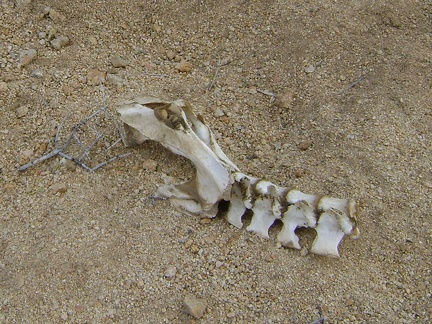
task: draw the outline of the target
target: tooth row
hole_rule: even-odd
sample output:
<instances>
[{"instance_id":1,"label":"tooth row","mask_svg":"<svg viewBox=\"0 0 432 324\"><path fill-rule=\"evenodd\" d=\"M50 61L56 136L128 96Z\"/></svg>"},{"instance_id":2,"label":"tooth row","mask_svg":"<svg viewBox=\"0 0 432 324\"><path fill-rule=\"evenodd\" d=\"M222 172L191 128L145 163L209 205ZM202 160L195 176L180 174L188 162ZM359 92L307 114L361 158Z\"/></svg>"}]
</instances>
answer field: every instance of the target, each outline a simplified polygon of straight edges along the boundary
<instances>
[{"instance_id":1,"label":"tooth row","mask_svg":"<svg viewBox=\"0 0 432 324\"><path fill-rule=\"evenodd\" d=\"M282 246L297 249L301 249L298 236L294 233L298 227L314 228L316 232L316 237L312 245L311 252L316 254L335 257L339 257L338 246L346 234L355 237L359 234L356 224L356 206L354 200L332 198L324 196L306 194L294 189L279 187L268 181L248 176L238 172L233 174L229 208L227 214L227 221L239 229L243 226L242 217L247 210L251 210L253 214L248 230L264 238L269 238L268 230L278 219L282 221L283 226L276 239Z\"/></svg>"}]
</instances>

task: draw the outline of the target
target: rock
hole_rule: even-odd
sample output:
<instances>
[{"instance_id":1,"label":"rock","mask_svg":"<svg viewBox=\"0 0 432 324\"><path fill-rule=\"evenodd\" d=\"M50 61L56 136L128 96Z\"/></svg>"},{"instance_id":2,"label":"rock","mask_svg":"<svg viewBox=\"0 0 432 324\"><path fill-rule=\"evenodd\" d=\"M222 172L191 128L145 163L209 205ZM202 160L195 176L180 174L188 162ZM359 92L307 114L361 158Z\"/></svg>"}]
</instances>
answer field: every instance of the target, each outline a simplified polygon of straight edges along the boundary
<instances>
[{"instance_id":1,"label":"rock","mask_svg":"<svg viewBox=\"0 0 432 324\"><path fill-rule=\"evenodd\" d=\"M75 171L76 169L76 163L70 160L65 160L64 164L67 170L71 171Z\"/></svg>"},{"instance_id":2,"label":"rock","mask_svg":"<svg viewBox=\"0 0 432 324\"><path fill-rule=\"evenodd\" d=\"M93 45L97 45L98 43L97 38L93 36L89 36L91 37L88 37L88 41Z\"/></svg>"},{"instance_id":3,"label":"rock","mask_svg":"<svg viewBox=\"0 0 432 324\"><path fill-rule=\"evenodd\" d=\"M204 314L207 304L205 300L196 298L196 297L190 294L187 294L184 298L183 303L186 308L187 313L198 319L202 317Z\"/></svg>"},{"instance_id":4,"label":"rock","mask_svg":"<svg viewBox=\"0 0 432 324\"><path fill-rule=\"evenodd\" d=\"M158 162L152 159L147 159L143 161L142 167L146 170L152 171L156 171L157 170Z\"/></svg>"},{"instance_id":5,"label":"rock","mask_svg":"<svg viewBox=\"0 0 432 324\"><path fill-rule=\"evenodd\" d=\"M126 60L117 55L111 59L111 63L114 67L119 68L124 68L129 65L129 62Z\"/></svg>"},{"instance_id":6,"label":"rock","mask_svg":"<svg viewBox=\"0 0 432 324\"><path fill-rule=\"evenodd\" d=\"M65 313L63 312L60 317L60 318L65 321L69 318L68 317L67 313Z\"/></svg>"},{"instance_id":7,"label":"rock","mask_svg":"<svg viewBox=\"0 0 432 324\"><path fill-rule=\"evenodd\" d=\"M106 75L105 73L100 71L97 69L92 69L88 71L87 76L87 84L92 85L98 85L104 82L105 80Z\"/></svg>"},{"instance_id":8,"label":"rock","mask_svg":"<svg viewBox=\"0 0 432 324\"><path fill-rule=\"evenodd\" d=\"M7 83L2 81L1 83L0 81L0 92L6 92L8 89L8 85Z\"/></svg>"},{"instance_id":9,"label":"rock","mask_svg":"<svg viewBox=\"0 0 432 324\"><path fill-rule=\"evenodd\" d=\"M108 73L106 78L108 83L113 85L116 86L120 86L124 84L124 80L119 76L111 73Z\"/></svg>"},{"instance_id":10,"label":"rock","mask_svg":"<svg viewBox=\"0 0 432 324\"><path fill-rule=\"evenodd\" d=\"M291 108L292 105L294 100L294 93L291 89L287 89L284 93L280 94L277 94L274 103L274 105L279 108L287 109Z\"/></svg>"},{"instance_id":11,"label":"rock","mask_svg":"<svg viewBox=\"0 0 432 324\"><path fill-rule=\"evenodd\" d=\"M51 190L52 194L60 193L61 194L65 193L67 191L67 187L66 184L62 183L56 183L50 187L50 192Z\"/></svg>"},{"instance_id":12,"label":"rock","mask_svg":"<svg viewBox=\"0 0 432 324\"><path fill-rule=\"evenodd\" d=\"M63 92L66 96L70 96L72 94L73 88L67 85L64 85L62 88Z\"/></svg>"},{"instance_id":13,"label":"rock","mask_svg":"<svg viewBox=\"0 0 432 324\"><path fill-rule=\"evenodd\" d=\"M169 50L167 52L166 50L166 55L168 59L172 61L172 59L173 61L176 55L173 51Z\"/></svg>"},{"instance_id":14,"label":"rock","mask_svg":"<svg viewBox=\"0 0 432 324\"><path fill-rule=\"evenodd\" d=\"M28 49L26 50L22 50L19 54L19 62L20 66L24 66L29 64L35 59L37 55L37 51L34 49Z\"/></svg>"},{"instance_id":15,"label":"rock","mask_svg":"<svg viewBox=\"0 0 432 324\"><path fill-rule=\"evenodd\" d=\"M51 46L55 49L58 50L67 45L68 45L70 40L69 39L67 36L60 36L58 37L57 37L50 42Z\"/></svg>"},{"instance_id":16,"label":"rock","mask_svg":"<svg viewBox=\"0 0 432 324\"><path fill-rule=\"evenodd\" d=\"M311 145L312 147L313 141L309 139L308 139L306 140L305 140L299 143L298 148L303 151L307 150Z\"/></svg>"},{"instance_id":17,"label":"rock","mask_svg":"<svg viewBox=\"0 0 432 324\"><path fill-rule=\"evenodd\" d=\"M169 266L168 266L164 273L164 277L168 279L175 277L177 270L177 268L175 266L171 265Z\"/></svg>"},{"instance_id":18,"label":"rock","mask_svg":"<svg viewBox=\"0 0 432 324\"><path fill-rule=\"evenodd\" d=\"M304 71L307 73L312 73L314 72L316 68L312 65L308 65L310 66L305 67Z\"/></svg>"},{"instance_id":19,"label":"rock","mask_svg":"<svg viewBox=\"0 0 432 324\"><path fill-rule=\"evenodd\" d=\"M33 1L31 0L16 0L14 1L16 6L16 7L20 8L21 7L28 5Z\"/></svg>"},{"instance_id":20,"label":"rock","mask_svg":"<svg viewBox=\"0 0 432 324\"><path fill-rule=\"evenodd\" d=\"M22 155L26 158L29 158L33 156L34 152L34 151L30 149L31 150L27 150L23 151Z\"/></svg>"},{"instance_id":21,"label":"rock","mask_svg":"<svg viewBox=\"0 0 432 324\"><path fill-rule=\"evenodd\" d=\"M179 62L175 67L179 72L183 72L187 73L191 71L193 66L192 67L192 63L188 62L183 60L184 61Z\"/></svg>"},{"instance_id":22,"label":"rock","mask_svg":"<svg viewBox=\"0 0 432 324\"><path fill-rule=\"evenodd\" d=\"M201 218L200 220L200 224L210 224L212 221L212 219L210 218Z\"/></svg>"},{"instance_id":23,"label":"rock","mask_svg":"<svg viewBox=\"0 0 432 324\"><path fill-rule=\"evenodd\" d=\"M222 109L218 108L216 108L216 110L214 112L214 116L217 117L223 117L225 114Z\"/></svg>"},{"instance_id":24,"label":"rock","mask_svg":"<svg viewBox=\"0 0 432 324\"><path fill-rule=\"evenodd\" d=\"M16 109L16 114L18 118L22 118L27 115L27 114L29 110L28 106L20 106L20 107Z\"/></svg>"},{"instance_id":25,"label":"rock","mask_svg":"<svg viewBox=\"0 0 432 324\"><path fill-rule=\"evenodd\" d=\"M57 23L60 22L62 22L66 20L66 17L54 9L50 8L49 13L48 15L51 20Z\"/></svg>"},{"instance_id":26,"label":"rock","mask_svg":"<svg viewBox=\"0 0 432 324\"><path fill-rule=\"evenodd\" d=\"M30 76L37 78L41 78L45 75L44 74L43 70L39 69L37 69L33 70L30 74Z\"/></svg>"}]
</instances>

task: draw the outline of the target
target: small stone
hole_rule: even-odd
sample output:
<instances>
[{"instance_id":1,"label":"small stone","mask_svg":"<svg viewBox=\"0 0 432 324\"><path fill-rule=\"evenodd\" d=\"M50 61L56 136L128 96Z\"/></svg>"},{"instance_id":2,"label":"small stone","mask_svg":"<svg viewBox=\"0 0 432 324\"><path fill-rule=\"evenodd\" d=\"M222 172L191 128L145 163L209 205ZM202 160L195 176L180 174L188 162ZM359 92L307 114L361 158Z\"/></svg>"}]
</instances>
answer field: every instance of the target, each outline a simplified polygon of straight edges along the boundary
<instances>
[{"instance_id":1,"label":"small stone","mask_svg":"<svg viewBox=\"0 0 432 324\"><path fill-rule=\"evenodd\" d=\"M312 65L308 65L310 66L305 67L305 69L304 69L306 73L312 73L314 72L316 68Z\"/></svg>"},{"instance_id":2,"label":"small stone","mask_svg":"<svg viewBox=\"0 0 432 324\"><path fill-rule=\"evenodd\" d=\"M65 313L63 312L60 317L60 318L65 321L69 318L68 317L67 313Z\"/></svg>"},{"instance_id":3,"label":"small stone","mask_svg":"<svg viewBox=\"0 0 432 324\"><path fill-rule=\"evenodd\" d=\"M92 69L88 71L87 76L87 83L90 85L98 85L104 82L106 77L106 73L102 72L97 69Z\"/></svg>"},{"instance_id":4,"label":"small stone","mask_svg":"<svg viewBox=\"0 0 432 324\"><path fill-rule=\"evenodd\" d=\"M124 68L129 65L129 61L126 60L117 55L115 55L111 60L111 64L116 68Z\"/></svg>"},{"instance_id":5,"label":"small stone","mask_svg":"<svg viewBox=\"0 0 432 324\"><path fill-rule=\"evenodd\" d=\"M158 166L158 162L152 159L147 159L143 161L142 165L143 169L151 171L156 171Z\"/></svg>"},{"instance_id":6,"label":"small stone","mask_svg":"<svg viewBox=\"0 0 432 324\"><path fill-rule=\"evenodd\" d=\"M60 193L61 194L65 193L67 191L67 187L66 184L62 183L56 183L50 187L50 192L51 190L52 194Z\"/></svg>"},{"instance_id":7,"label":"small stone","mask_svg":"<svg viewBox=\"0 0 432 324\"><path fill-rule=\"evenodd\" d=\"M54 9L50 8L49 13L49 18L55 22L61 22L67 19L66 18L66 17Z\"/></svg>"},{"instance_id":8,"label":"small stone","mask_svg":"<svg viewBox=\"0 0 432 324\"><path fill-rule=\"evenodd\" d=\"M22 155L24 156L22 157L28 158L32 157L34 153L34 151L30 149L31 150L27 150L23 151Z\"/></svg>"},{"instance_id":9,"label":"small stone","mask_svg":"<svg viewBox=\"0 0 432 324\"><path fill-rule=\"evenodd\" d=\"M65 166L67 170L71 171L75 171L76 169L76 163L70 160L66 160L64 163Z\"/></svg>"},{"instance_id":10,"label":"small stone","mask_svg":"<svg viewBox=\"0 0 432 324\"><path fill-rule=\"evenodd\" d=\"M73 88L67 85L64 85L62 88L63 92L66 96L70 96L72 94Z\"/></svg>"},{"instance_id":11,"label":"small stone","mask_svg":"<svg viewBox=\"0 0 432 324\"><path fill-rule=\"evenodd\" d=\"M1 83L0 81L0 92L6 92L8 89L8 85L7 83L2 81Z\"/></svg>"},{"instance_id":12,"label":"small stone","mask_svg":"<svg viewBox=\"0 0 432 324\"><path fill-rule=\"evenodd\" d=\"M169 50L167 52L166 50L166 55L168 59L172 61L173 60L174 60L176 55L173 51Z\"/></svg>"},{"instance_id":13,"label":"small stone","mask_svg":"<svg viewBox=\"0 0 432 324\"><path fill-rule=\"evenodd\" d=\"M29 50L24 50L19 53L19 64L22 66L28 65L29 64L35 59L37 55L37 51L34 49L27 49Z\"/></svg>"},{"instance_id":14,"label":"small stone","mask_svg":"<svg viewBox=\"0 0 432 324\"><path fill-rule=\"evenodd\" d=\"M58 37L57 37L50 42L51 46L55 49L58 50L67 45L68 45L70 40L69 39L67 36L60 36Z\"/></svg>"},{"instance_id":15,"label":"small stone","mask_svg":"<svg viewBox=\"0 0 432 324\"><path fill-rule=\"evenodd\" d=\"M223 266L224 264L224 263L220 261L216 261L216 266L215 264L216 268L219 268Z\"/></svg>"},{"instance_id":16,"label":"small stone","mask_svg":"<svg viewBox=\"0 0 432 324\"><path fill-rule=\"evenodd\" d=\"M175 277L177 270L177 268L175 266L171 265L169 266L168 266L164 273L164 277L168 279Z\"/></svg>"},{"instance_id":17,"label":"small stone","mask_svg":"<svg viewBox=\"0 0 432 324\"><path fill-rule=\"evenodd\" d=\"M197 254L199 251L199 247L196 245L192 245L191 248L191 252Z\"/></svg>"},{"instance_id":18,"label":"small stone","mask_svg":"<svg viewBox=\"0 0 432 324\"><path fill-rule=\"evenodd\" d=\"M88 37L88 41L93 45L97 45L98 43L97 38L93 36L89 36L91 37Z\"/></svg>"},{"instance_id":19,"label":"small stone","mask_svg":"<svg viewBox=\"0 0 432 324\"><path fill-rule=\"evenodd\" d=\"M16 109L16 114L18 118L22 118L27 115L27 114L29 110L30 109L26 106L22 106Z\"/></svg>"},{"instance_id":20,"label":"small stone","mask_svg":"<svg viewBox=\"0 0 432 324\"><path fill-rule=\"evenodd\" d=\"M298 148L303 151L307 150L308 148L312 146L313 142L312 140L308 139L306 140L305 140L299 143Z\"/></svg>"},{"instance_id":21,"label":"small stone","mask_svg":"<svg viewBox=\"0 0 432 324\"><path fill-rule=\"evenodd\" d=\"M185 244L185 248L187 249L192 246L193 242L193 241L194 240L190 239L188 240L187 240Z\"/></svg>"},{"instance_id":22,"label":"small stone","mask_svg":"<svg viewBox=\"0 0 432 324\"><path fill-rule=\"evenodd\" d=\"M182 72L187 73L191 71L193 66L192 63L182 60L184 61L179 62L181 63L176 64L175 68L180 72Z\"/></svg>"},{"instance_id":23,"label":"small stone","mask_svg":"<svg viewBox=\"0 0 432 324\"><path fill-rule=\"evenodd\" d=\"M29 74L33 77L37 78L41 78L45 75L44 74L43 70L39 69L36 69L34 70Z\"/></svg>"},{"instance_id":24,"label":"small stone","mask_svg":"<svg viewBox=\"0 0 432 324\"><path fill-rule=\"evenodd\" d=\"M279 108L287 109L291 108L292 105L294 100L294 92L291 90L289 89L284 92L285 93L279 94L277 94L275 98L274 105Z\"/></svg>"},{"instance_id":25,"label":"small stone","mask_svg":"<svg viewBox=\"0 0 432 324\"><path fill-rule=\"evenodd\" d=\"M221 110L223 109L217 108L216 109L214 112L214 116L217 117L222 117L226 114Z\"/></svg>"},{"instance_id":26,"label":"small stone","mask_svg":"<svg viewBox=\"0 0 432 324\"><path fill-rule=\"evenodd\" d=\"M212 222L212 219L210 218L201 218L200 220L200 224L208 224Z\"/></svg>"},{"instance_id":27,"label":"small stone","mask_svg":"<svg viewBox=\"0 0 432 324\"><path fill-rule=\"evenodd\" d=\"M37 35L39 39L46 39L47 37L47 33L43 31L42 32L38 32Z\"/></svg>"},{"instance_id":28,"label":"small stone","mask_svg":"<svg viewBox=\"0 0 432 324\"><path fill-rule=\"evenodd\" d=\"M300 251L300 255L303 257L307 256L309 252L307 248L308 247L302 247Z\"/></svg>"},{"instance_id":29,"label":"small stone","mask_svg":"<svg viewBox=\"0 0 432 324\"><path fill-rule=\"evenodd\" d=\"M207 304L205 300L203 299L199 299L194 296L190 294L187 294L184 298L183 303L186 309L187 313L198 319L202 317L204 314Z\"/></svg>"},{"instance_id":30,"label":"small stone","mask_svg":"<svg viewBox=\"0 0 432 324\"><path fill-rule=\"evenodd\" d=\"M124 84L124 79L117 75L112 73L108 73L106 78L108 83L113 85L116 86L120 86Z\"/></svg>"}]
</instances>

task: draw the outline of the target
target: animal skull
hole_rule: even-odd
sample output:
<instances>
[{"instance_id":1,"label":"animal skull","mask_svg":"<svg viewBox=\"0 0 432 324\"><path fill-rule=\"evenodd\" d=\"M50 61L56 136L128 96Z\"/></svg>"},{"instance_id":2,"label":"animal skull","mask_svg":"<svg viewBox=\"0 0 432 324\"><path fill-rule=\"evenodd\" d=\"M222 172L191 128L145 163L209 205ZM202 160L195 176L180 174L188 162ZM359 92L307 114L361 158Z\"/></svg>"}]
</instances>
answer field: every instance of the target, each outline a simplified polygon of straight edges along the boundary
<instances>
[{"instance_id":1,"label":"animal skull","mask_svg":"<svg viewBox=\"0 0 432 324\"><path fill-rule=\"evenodd\" d=\"M125 132L123 140L126 146L138 145L147 140L152 140L160 143L173 152L190 160L196 168L196 175L185 183L164 185L158 188L158 195L169 199L176 208L189 215L200 215L206 217L215 217L218 212L218 203L223 200L230 202L227 214L228 222L238 228L243 227L242 218L247 209L253 212L250 225L246 228L264 238L269 238L268 230L276 220L282 220L283 226L276 239L283 246L300 250L299 239L295 233L296 227L306 227L315 228L317 235L311 250L314 254L339 257L338 245L346 234L356 238L359 234L356 222L356 206L353 200L330 198L332 197L305 194L297 190L278 186L268 181L243 174L238 168L225 154L217 143L214 136L201 115L195 115L190 104L182 100L167 102L151 97L143 97L122 102L117 109L124 124Z\"/></svg>"}]
</instances>

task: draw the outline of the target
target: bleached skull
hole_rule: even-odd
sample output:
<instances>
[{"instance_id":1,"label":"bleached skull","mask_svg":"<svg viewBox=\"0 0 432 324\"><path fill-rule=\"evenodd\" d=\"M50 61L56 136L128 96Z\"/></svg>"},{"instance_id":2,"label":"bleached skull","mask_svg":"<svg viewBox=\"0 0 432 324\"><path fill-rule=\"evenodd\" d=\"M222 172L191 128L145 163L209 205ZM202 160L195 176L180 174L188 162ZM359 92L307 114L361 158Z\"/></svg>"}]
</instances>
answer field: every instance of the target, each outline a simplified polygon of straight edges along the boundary
<instances>
[{"instance_id":1,"label":"bleached skull","mask_svg":"<svg viewBox=\"0 0 432 324\"><path fill-rule=\"evenodd\" d=\"M182 100L167 102L151 97L143 97L122 102L117 109L125 126L124 142L126 146L138 145L149 139L158 142L173 152L190 160L196 168L196 175L186 183L163 185L157 190L160 196L168 198L176 208L189 215L200 215L206 217L215 217L218 212L219 201L225 200L230 203L227 213L227 221L240 229L243 225L242 217L247 210L252 210L253 216L247 230L254 232L265 239L269 237L268 230L276 220L282 220L283 226L277 238L282 246L300 249L299 239L295 233L296 227L306 227L315 228L317 235L310 251L317 254L338 257L338 245L346 234L356 238L359 233L356 223L356 206L353 200L339 199L322 196L305 194L297 190L280 187L268 181L243 174L225 154L217 143L214 136L201 115L195 115L190 104Z\"/></svg>"}]
</instances>

